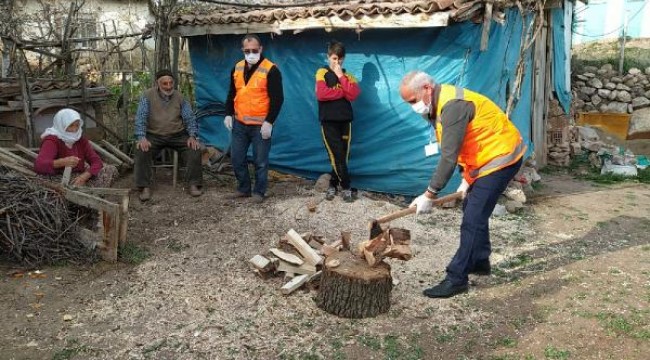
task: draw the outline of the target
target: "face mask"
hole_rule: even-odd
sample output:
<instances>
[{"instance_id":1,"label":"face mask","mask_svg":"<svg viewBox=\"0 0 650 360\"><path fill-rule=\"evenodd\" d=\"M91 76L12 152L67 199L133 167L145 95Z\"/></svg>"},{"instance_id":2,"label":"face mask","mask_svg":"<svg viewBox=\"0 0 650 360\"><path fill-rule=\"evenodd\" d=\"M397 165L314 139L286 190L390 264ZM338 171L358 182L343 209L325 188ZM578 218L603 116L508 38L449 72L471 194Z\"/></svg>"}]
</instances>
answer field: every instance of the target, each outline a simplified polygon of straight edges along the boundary
<instances>
[{"instance_id":1,"label":"face mask","mask_svg":"<svg viewBox=\"0 0 650 360\"><path fill-rule=\"evenodd\" d=\"M245 59L247 63L251 65L255 65L260 59L260 53L248 53L250 54L245 54Z\"/></svg>"},{"instance_id":2,"label":"face mask","mask_svg":"<svg viewBox=\"0 0 650 360\"><path fill-rule=\"evenodd\" d=\"M426 105L423 100L421 100L416 103L411 105L413 111L423 116L429 115L430 111L430 105Z\"/></svg>"}]
</instances>

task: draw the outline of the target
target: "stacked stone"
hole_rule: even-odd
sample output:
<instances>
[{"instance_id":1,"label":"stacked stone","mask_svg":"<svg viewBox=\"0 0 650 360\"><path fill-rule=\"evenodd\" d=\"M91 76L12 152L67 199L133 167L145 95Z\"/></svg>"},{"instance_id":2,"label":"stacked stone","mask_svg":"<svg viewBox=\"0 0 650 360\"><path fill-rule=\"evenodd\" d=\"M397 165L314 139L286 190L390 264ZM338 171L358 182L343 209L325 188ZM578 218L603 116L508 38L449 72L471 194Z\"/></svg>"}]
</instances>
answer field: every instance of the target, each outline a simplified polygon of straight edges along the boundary
<instances>
[{"instance_id":1,"label":"stacked stone","mask_svg":"<svg viewBox=\"0 0 650 360\"><path fill-rule=\"evenodd\" d=\"M571 162L571 147L569 142L565 142L557 144L550 147L548 151L548 165L561 166L569 166Z\"/></svg>"},{"instance_id":2,"label":"stacked stone","mask_svg":"<svg viewBox=\"0 0 650 360\"><path fill-rule=\"evenodd\" d=\"M547 137L548 143L548 151L547 162L549 165L560 166L568 166L570 163L570 146L568 133L569 125L569 118L559 104L558 100L553 99L549 102L548 117L548 122L549 132Z\"/></svg>"},{"instance_id":3,"label":"stacked stone","mask_svg":"<svg viewBox=\"0 0 650 360\"><path fill-rule=\"evenodd\" d=\"M631 68L626 75L620 75L613 68L612 64L605 64L600 69L590 66L586 66L583 73L574 76L572 86L575 97L574 104L578 112L624 113L633 113L635 110L650 107L650 66L643 71L636 68Z\"/></svg>"}]
</instances>

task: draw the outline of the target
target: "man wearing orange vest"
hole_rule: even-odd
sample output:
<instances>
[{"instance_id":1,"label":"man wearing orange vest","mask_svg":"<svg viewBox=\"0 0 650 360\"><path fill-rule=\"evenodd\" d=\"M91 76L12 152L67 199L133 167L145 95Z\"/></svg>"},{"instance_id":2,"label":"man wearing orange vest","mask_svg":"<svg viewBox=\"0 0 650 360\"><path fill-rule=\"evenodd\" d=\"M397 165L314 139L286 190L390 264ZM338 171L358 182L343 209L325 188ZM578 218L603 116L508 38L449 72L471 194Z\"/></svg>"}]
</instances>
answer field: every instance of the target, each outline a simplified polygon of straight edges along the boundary
<instances>
[{"instance_id":1,"label":"man wearing orange vest","mask_svg":"<svg viewBox=\"0 0 650 360\"><path fill-rule=\"evenodd\" d=\"M418 214L431 211L433 200L450 179L457 164L462 169L463 181L458 191L465 191L459 248L446 269L446 278L437 285L424 291L425 296L436 298L450 297L468 290L468 274L487 275L491 273L489 258L491 251L489 236L489 218L500 196L520 167L527 148L519 132L500 108L485 96L453 85L436 84L428 74L415 70L404 77L400 86L400 96L433 127L437 141L425 146L425 155L430 156L440 153L438 165L426 191L412 202L410 206L416 206Z\"/></svg>"},{"instance_id":2,"label":"man wearing orange vest","mask_svg":"<svg viewBox=\"0 0 650 360\"><path fill-rule=\"evenodd\" d=\"M283 94L281 73L275 64L262 56L262 47L260 39L256 35L248 34L242 39L242 50L244 54L244 59L238 62L232 71L230 89L226 103L226 116L224 120L224 126L232 132L231 149L231 160L238 185L234 198L247 198L252 196L253 203L262 203L268 187L268 177L269 155L271 144L272 127L280 111L284 99ZM252 188L247 161L248 148L252 144L253 150L253 157L255 168L255 184Z\"/></svg>"}]
</instances>

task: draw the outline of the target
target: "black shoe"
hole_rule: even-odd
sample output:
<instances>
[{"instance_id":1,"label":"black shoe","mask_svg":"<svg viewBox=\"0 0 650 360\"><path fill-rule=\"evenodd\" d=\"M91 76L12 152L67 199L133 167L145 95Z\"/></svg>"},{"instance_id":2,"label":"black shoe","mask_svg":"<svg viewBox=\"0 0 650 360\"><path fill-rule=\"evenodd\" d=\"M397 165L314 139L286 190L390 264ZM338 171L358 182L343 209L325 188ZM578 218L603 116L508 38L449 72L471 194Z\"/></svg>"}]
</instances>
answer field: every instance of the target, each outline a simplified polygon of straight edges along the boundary
<instances>
[{"instance_id":1,"label":"black shoe","mask_svg":"<svg viewBox=\"0 0 650 360\"><path fill-rule=\"evenodd\" d=\"M327 190L326 192L325 199L329 201L333 200L335 197L337 193L337 191L336 187L330 186Z\"/></svg>"},{"instance_id":2,"label":"black shoe","mask_svg":"<svg viewBox=\"0 0 650 360\"><path fill-rule=\"evenodd\" d=\"M358 199L358 189L355 188L351 188L351 191L352 197L355 201L356 200Z\"/></svg>"},{"instance_id":3,"label":"black shoe","mask_svg":"<svg viewBox=\"0 0 650 360\"><path fill-rule=\"evenodd\" d=\"M445 279L437 285L431 288L423 290L423 294L426 296L432 298L448 298L458 294L463 293L468 291L468 284L460 285L453 285L450 280Z\"/></svg>"},{"instance_id":4,"label":"black shoe","mask_svg":"<svg viewBox=\"0 0 650 360\"><path fill-rule=\"evenodd\" d=\"M354 199L351 190L347 189L342 191L342 195L343 201L350 203L354 201Z\"/></svg>"},{"instance_id":5,"label":"black shoe","mask_svg":"<svg viewBox=\"0 0 650 360\"><path fill-rule=\"evenodd\" d=\"M487 276L491 275L491 266L489 260L484 260L486 261L477 262L472 270L469 271L469 274L472 274L482 276Z\"/></svg>"}]
</instances>

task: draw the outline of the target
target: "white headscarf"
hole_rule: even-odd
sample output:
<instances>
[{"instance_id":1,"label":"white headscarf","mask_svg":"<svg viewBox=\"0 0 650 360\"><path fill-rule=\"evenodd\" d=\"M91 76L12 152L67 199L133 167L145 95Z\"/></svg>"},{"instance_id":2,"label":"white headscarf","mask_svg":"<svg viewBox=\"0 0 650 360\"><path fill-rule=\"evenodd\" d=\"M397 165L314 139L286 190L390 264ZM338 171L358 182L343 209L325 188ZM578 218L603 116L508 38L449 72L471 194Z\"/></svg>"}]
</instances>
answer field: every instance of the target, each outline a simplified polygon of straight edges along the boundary
<instances>
[{"instance_id":1,"label":"white headscarf","mask_svg":"<svg viewBox=\"0 0 650 360\"><path fill-rule=\"evenodd\" d=\"M65 108L56 113L53 119L53 126L45 130L41 136L42 139L50 135L54 135L65 143L69 148L82 137L82 129L83 123L78 112L74 110ZM76 132L66 132L67 127L77 120L80 121L80 126Z\"/></svg>"}]
</instances>

